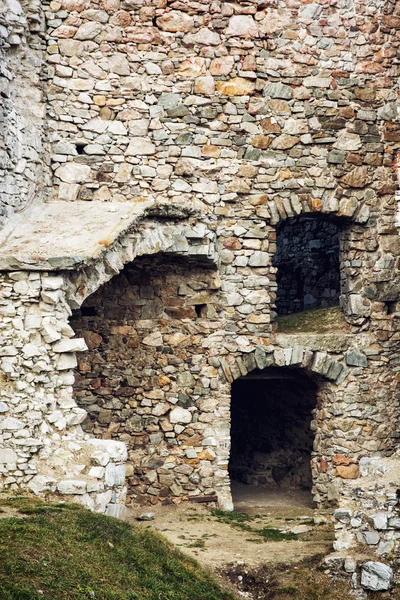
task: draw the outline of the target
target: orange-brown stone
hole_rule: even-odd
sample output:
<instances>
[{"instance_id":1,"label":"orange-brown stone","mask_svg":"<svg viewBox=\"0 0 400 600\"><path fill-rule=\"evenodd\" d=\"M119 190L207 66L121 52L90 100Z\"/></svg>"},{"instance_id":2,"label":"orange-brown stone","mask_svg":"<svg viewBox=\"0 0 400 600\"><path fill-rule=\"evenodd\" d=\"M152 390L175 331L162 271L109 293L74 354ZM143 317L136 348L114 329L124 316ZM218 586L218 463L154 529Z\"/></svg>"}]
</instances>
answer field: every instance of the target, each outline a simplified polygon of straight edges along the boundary
<instances>
[{"instance_id":1,"label":"orange-brown stone","mask_svg":"<svg viewBox=\"0 0 400 600\"><path fill-rule=\"evenodd\" d=\"M237 77L226 81L216 81L216 87L217 91L222 95L231 96L245 96L249 95L253 93L255 88L255 83L252 81L241 77Z\"/></svg>"},{"instance_id":2,"label":"orange-brown stone","mask_svg":"<svg viewBox=\"0 0 400 600\"><path fill-rule=\"evenodd\" d=\"M359 476L359 469L358 465L354 464L352 464L347 466L343 466L341 465L336 467L336 472L337 476L343 479L357 479Z\"/></svg>"}]
</instances>

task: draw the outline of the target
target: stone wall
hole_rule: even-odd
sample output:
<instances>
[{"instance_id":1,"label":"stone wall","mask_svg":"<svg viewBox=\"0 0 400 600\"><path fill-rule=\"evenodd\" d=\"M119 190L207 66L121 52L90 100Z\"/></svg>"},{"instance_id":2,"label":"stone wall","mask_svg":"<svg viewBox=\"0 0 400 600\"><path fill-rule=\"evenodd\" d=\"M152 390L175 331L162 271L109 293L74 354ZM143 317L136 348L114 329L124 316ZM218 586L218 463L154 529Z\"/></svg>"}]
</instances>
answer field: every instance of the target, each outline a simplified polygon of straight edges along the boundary
<instances>
[{"instance_id":1,"label":"stone wall","mask_svg":"<svg viewBox=\"0 0 400 600\"><path fill-rule=\"evenodd\" d=\"M277 250L272 262L277 269L277 291L276 306L278 314L289 314L309 309L339 305L340 283L339 238L341 229L334 223L313 218L296 218L283 221L277 228Z\"/></svg>"},{"instance_id":2,"label":"stone wall","mask_svg":"<svg viewBox=\"0 0 400 600\"><path fill-rule=\"evenodd\" d=\"M155 202L140 224L114 241L98 240L104 251L74 271L44 274L31 256L32 271L13 272L2 277L1 418L3 486L15 488L29 485L37 493L67 493L93 507L117 513L125 495L122 480L125 441L129 446L128 480L130 497L153 503L168 496L178 502L194 495L217 494L221 507L232 508L229 481L231 384L242 376L271 367L301 370L318 380L313 428L312 472L314 500L356 512L355 522L337 515L339 562L363 545L361 559L375 556L382 542L389 542L388 561L397 550L396 520L383 530L371 511L384 512L388 520L399 518L390 476L372 482L364 473L365 463L397 465L399 403L397 394L400 278L394 274L400 257L394 168L400 140L397 116L399 6L374 0L328 4L275 0L268 4L253 0L241 4L211 0L161 3L145 0L56 0L43 4L46 21L46 143L51 154L40 157L52 167L51 199L69 201L73 215L75 201ZM340 258L340 301L349 328L327 335L275 334L277 271L274 261L278 223L300 216L344 220ZM7 170L12 172L3 214L15 205L15 185L24 185L38 159L27 137L22 157L8 145ZM74 350L86 352L86 345L75 337L67 318L87 299L80 319L71 320L91 346L79 363L79 374L73 391ZM103 439L95 443L108 447L105 457L91 452L89 435L80 428L87 415L82 406L90 412L85 427ZM18 4L9 4L7 25L19 14ZM168 253L168 258L142 258L158 252ZM13 65L13 52L6 48L8 64ZM11 85L16 112L21 107ZM28 49L17 60L24 67ZM27 200L28 184L20 199ZM2 103L12 113L9 99Z\"/></svg>"},{"instance_id":3,"label":"stone wall","mask_svg":"<svg viewBox=\"0 0 400 600\"><path fill-rule=\"evenodd\" d=\"M1 278L0 311L1 316L0 335L1 343L0 356L2 371L0 393L0 455L1 489L17 489L28 487L35 493L62 494L102 512L117 514L125 499L125 470L126 450L123 443L100 440L91 440L83 432L80 426L86 415L85 411L78 407L72 397L73 369L76 364L74 352L86 350L84 339L71 339L74 333L68 323L69 310L63 290L64 280L61 276L43 273L15 272Z\"/></svg>"},{"instance_id":4,"label":"stone wall","mask_svg":"<svg viewBox=\"0 0 400 600\"><path fill-rule=\"evenodd\" d=\"M195 403L194 398L209 390L202 388L202 382L210 388L210 374L217 372L211 367L203 369L204 339L218 327L218 322L212 320L218 310L220 278L215 270L173 256L157 257L141 257L126 267L123 272L90 296L70 321L77 335L85 338L90 350L78 363L78 372L75 379L75 395L78 404L88 412L89 420L83 424L85 430L98 437L106 437L124 441L128 447L128 481L130 494L137 500L148 495L155 497L180 496L198 490L198 484L216 455L211 447L215 442L206 440L210 417L217 404L207 397ZM198 383L194 375L205 371Z\"/></svg>"},{"instance_id":5,"label":"stone wall","mask_svg":"<svg viewBox=\"0 0 400 600\"><path fill-rule=\"evenodd\" d=\"M44 185L44 176L43 164L46 160L44 155L42 142L45 110L40 79L44 42L44 19L40 3L33 1L20 4L17 0L5 0L0 6L0 187L0 228L14 212L20 212L35 200L40 200Z\"/></svg>"}]
</instances>

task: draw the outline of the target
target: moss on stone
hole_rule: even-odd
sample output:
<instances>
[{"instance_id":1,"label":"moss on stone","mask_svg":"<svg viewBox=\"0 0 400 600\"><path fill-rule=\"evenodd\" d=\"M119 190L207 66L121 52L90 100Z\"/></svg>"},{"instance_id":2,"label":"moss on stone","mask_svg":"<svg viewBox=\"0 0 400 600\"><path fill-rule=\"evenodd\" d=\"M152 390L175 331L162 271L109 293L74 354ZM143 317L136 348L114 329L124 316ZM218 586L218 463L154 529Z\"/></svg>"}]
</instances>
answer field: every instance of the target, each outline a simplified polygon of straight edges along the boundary
<instances>
[{"instance_id":1,"label":"moss on stone","mask_svg":"<svg viewBox=\"0 0 400 600\"><path fill-rule=\"evenodd\" d=\"M345 319L344 315L339 306L332 306L334 307L316 309L295 313L288 315L279 315L276 320L278 332L285 333L305 332L320 333L350 332L350 328Z\"/></svg>"}]
</instances>

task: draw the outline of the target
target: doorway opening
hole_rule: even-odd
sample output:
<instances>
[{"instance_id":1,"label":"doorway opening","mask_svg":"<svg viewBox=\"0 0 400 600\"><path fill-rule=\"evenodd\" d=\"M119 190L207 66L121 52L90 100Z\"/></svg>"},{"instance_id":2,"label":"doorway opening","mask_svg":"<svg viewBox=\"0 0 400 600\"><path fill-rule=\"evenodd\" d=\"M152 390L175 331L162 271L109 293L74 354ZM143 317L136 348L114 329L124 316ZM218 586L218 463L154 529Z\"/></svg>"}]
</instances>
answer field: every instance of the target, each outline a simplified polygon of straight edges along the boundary
<instances>
[{"instance_id":1,"label":"doorway opening","mask_svg":"<svg viewBox=\"0 0 400 600\"><path fill-rule=\"evenodd\" d=\"M276 309L278 315L286 315L313 309L330 307L339 305L340 281L339 239L341 230L338 224L323 218L301 216L280 222L277 228L276 252L273 263L277 270L277 286Z\"/></svg>"},{"instance_id":2,"label":"doorway opening","mask_svg":"<svg viewBox=\"0 0 400 600\"><path fill-rule=\"evenodd\" d=\"M267 503L283 502L289 497L293 503L303 506L312 506L312 481L310 461L313 449L314 433L310 427L316 405L317 385L299 369L272 368L256 371L235 381L232 386L231 413L231 450L229 468L234 505L242 504L244 499L251 503L252 497Z\"/></svg>"}]
</instances>

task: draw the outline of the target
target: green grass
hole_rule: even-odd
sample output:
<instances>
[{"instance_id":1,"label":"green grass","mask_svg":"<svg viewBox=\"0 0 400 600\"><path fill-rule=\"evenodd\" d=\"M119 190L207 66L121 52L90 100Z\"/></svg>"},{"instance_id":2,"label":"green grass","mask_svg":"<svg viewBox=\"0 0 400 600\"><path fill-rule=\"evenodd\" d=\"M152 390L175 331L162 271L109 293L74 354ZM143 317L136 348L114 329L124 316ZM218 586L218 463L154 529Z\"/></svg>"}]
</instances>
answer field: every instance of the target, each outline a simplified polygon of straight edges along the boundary
<instances>
[{"instance_id":1,"label":"green grass","mask_svg":"<svg viewBox=\"0 0 400 600\"><path fill-rule=\"evenodd\" d=\"M213 516L220 522L229 524L233 526L260 536L266 541L274 541L297 540L299 539L296 534L283 532L276 528L270 528L266 527L259 529L253 527L248 523L260 517L257 515L252 516L246 513L233 511L225 511L218 509L211 510Z\"/></svg>"},{"instance_id":2,"label":"green grass","mask_svg":"<svg viewBox=\"0 0 400 600\"><path fill-rule=\"evenodd\" d=\"M38 499L17 498L0 501L1 506L11 508L19 512L20 516L0 518L0 600L233 600L233 596L220 588L210 575L193 560L172 547L164 538L142 526L132 526L116 519L93 513L77 505L65 504L46 504Z\"/></svg>"},{"instance_id":3,"label":"green grass","mask_svg":"<svg viewBox=\"0 0 400 600\"><path fill-rule=\"evenodd\" d=\"M337 305L329 308L316 309L295 313L288 315L281 315L276 318L277 328L278 332L283 333L349 333L351 330L345 319L343 312Z\"/></svg>"}]
</instances>

